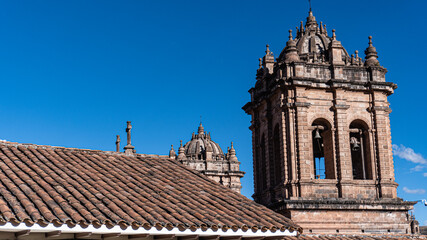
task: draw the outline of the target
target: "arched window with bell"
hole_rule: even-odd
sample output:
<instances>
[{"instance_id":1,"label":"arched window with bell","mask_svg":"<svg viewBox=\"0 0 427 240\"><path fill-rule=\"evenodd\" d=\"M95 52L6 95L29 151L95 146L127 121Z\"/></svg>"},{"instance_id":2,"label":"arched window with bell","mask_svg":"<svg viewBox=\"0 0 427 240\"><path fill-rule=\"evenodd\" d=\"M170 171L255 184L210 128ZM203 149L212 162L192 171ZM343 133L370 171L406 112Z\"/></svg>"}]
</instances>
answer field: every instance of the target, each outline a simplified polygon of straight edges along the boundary
<instances>
[{"instance_id":1,"label":"arched window with bell","mask_svg":"<svg viewBox=\"0 0 427 240\"><path fill-rule=\"evenodd\" d=\"M350 146L352 163L352 167L353 179L373 179L372 168L370 149L368 127L366 123L360 120L354 120L350 125Z\"/></svg>"},{"instance_id":2,"label":"arched window with bell","mask_svg":"<svg viewBox=\"0 0 427 240\"><path fill-rule=\"evenodd\" d=\"M312 125L312 147L313 163L314 179L336 179L335 170L334 153L333 140L333 136L331 128L331 124L325 119L316 119Z\"/></svg>"}]
</instances>

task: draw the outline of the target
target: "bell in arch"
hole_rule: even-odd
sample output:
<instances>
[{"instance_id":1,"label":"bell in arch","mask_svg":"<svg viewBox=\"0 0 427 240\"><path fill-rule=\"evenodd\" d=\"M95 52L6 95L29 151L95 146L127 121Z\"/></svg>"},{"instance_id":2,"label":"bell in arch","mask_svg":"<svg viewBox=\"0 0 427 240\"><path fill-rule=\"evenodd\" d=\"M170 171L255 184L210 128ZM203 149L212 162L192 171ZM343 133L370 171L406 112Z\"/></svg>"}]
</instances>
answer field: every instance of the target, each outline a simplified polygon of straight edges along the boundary
<instances>
[{"instance_id":1,"label":"bell in arch","mask_svg":"<svg viewBox=\"0 0 427 240\"><path fill-rule=\"evenodd\" d=\"M319 130L317 127L316 130L315 134L314 139L321 139L321 134L320 136Z\"/></svg>"},{"instance_id":2,"label":"bell in arch","mask_svg":"<svg viewBox=\"0 0 427 240\"><path fill-rule=\"evenodd\" d=\"M351 146L352 151L356 152L360 150L359 140L358 142L357 138L353 137L352 136L350 140Z\"/></svg>"}]
</instances>

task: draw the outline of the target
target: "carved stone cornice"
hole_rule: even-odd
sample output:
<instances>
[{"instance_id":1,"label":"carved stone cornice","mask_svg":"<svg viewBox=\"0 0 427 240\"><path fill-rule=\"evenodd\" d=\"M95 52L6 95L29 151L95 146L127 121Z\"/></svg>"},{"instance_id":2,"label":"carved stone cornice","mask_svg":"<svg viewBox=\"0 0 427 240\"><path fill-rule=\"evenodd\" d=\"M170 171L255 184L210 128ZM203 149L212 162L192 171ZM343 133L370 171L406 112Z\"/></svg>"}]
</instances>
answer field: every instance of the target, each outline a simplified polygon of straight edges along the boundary
<instances>
[{"instance_id":1,"label":"carved stone cornice","mask_svg":"<svg viewBox=\"0 0 427 240\"><path fill-rule=\"evenodd\" d=\"M291 109L300 108L308 108L313 104L306 102L295 102L293 103L287 103L283 104L283 108L285 109L287 108Z\"/></svg>"},{"instance_id":2,"label":"carved stone cornice","mask_svg":"<svg viewBox=\"0 0 427 240\"><path fill-rule=\"evenodd\" d=\"M331 110L335 111L338 110L346 110L350 108L350 105L342 104L335 104L335 105L331 107Z\"/></svg>"},{"instance_id":3,"label":"carved stone cornice","mask_svg":"<svg viewBox=\"0 0 427 240\"><path fill-rule=\"evenodd\" d=\"M367 111L370 112L379 112L384 111L382 112L390 113L392 112L391 108L384 106L375 106L367 108Z\"/></svg>"}]
</instances>

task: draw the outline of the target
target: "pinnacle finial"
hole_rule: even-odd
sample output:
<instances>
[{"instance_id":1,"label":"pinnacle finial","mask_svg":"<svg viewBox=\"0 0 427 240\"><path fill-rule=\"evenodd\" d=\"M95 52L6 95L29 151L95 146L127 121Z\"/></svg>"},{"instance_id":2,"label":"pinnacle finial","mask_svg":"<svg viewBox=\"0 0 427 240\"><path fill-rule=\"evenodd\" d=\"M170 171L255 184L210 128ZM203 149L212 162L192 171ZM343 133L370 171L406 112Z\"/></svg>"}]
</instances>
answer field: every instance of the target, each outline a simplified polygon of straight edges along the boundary
<instances>
[{"instance_id":1,"label":"pinnacle finial","mask_svg":"<svg viewBox=\"0 0 427 240\"><path fill-rule=\"evenodd\" d=\"M266 51L265 52L268 56L270 53L270 48L269 50L270 45L268 44L266 44Z\"/></svg>"},{"instance_id":2,"label":"pinnacle finial","mask_svg":"<svg viewBox=\"0 0 427 240\"><path fill-rule=\"evenodd\" d=\"M175 151L172 144L171 147L169 154L169 158L175 158L176 156L176 155Z\"/></svg>"},{"instance_id":3,"label":"pinnacle finial","mask_svg":"<svg viewBox=\"0 0 427 240\"><path fill-rule=\"evenodd\" d=\"M311 4L311 0L309 0L309 10L311 13L312 9Z\"/></svg>"},{"instance_id":4,"label":"pinnacle finial","mask_svg":"<svg viewBox=\"0 0 427 240\"><path fill-rule=\"evenodd\" d=\"M116 135L116 152L120 152L120 144L121 138L120 140L120 135Z\"/></svg>"},{"instance_id":5,"label":"pinnacle finial","mask_svg":"<svg viewBox=\"0 0 427 240\"><path fill-rule=\"evenodd\" d=\"M131 145L131 130L132 128L131 121L127 121L127 126L126 130L127 134L127 144L124 148L127 155L133 155L135 152L134 146Z\"/></svg>"},{"instance_id":6,"label":"pinnacle finial","mask_svg":"<svg viewBox=\"0 0 427 240\"><path fill-rule=\"evenodd\" d=\"M262 58L259 58L259 69L263 68L262 67Z\"/></svg>"},{"instance_id":7,"label":"pinnacle finial","mask_svg":"<svg viewBox=\"0 0 427 240\"><path fill-rule=\"evenodd\" d=\"M204 134L204 127L202 126L202 122L200 122L200 124L198 128L198 134Z\"/></svg>"},{"instance_id":8,"label":"pinnacle finial","mask_svg":"<svg viewBox=\"0 0 427 240\"><path fill-rule=\"evenodd\" d=\"M182 144L182 140L180 140L180 147L184 146Z\"/></svg>"},{"instance_id":9,"label":"pinnacle finial","mask_svg":"<svg viewBox=\"0 0 427 240\"><path fill-rule=\"evenodd\" d=\"M379 64L377 52L375 47L373 46L372 41L372 36L369 36L369 45L367 49L365 51L365 56L366 62L365 60L365 65L370 66L378 66Z\"/></svg>"},{"instance_id":10,"label":"pinnacle finial","mask_svg":"<svg viewBox=\"0 0 427 240\"><path fill-rule=\"evenodd\" d=\"M335 41L336 39L336 32L335 34L336 30L334 29L332 30L333 36L332 37Z\"/></svg>"},{"instance_id":11,"label":"pinnacle finial","mask_svg":"<svg viewBox=\"0 0 427 240\"><path fill-rule=\"evenodd\" d=\"M231 146L228 150L229 156L228 154L228 159L232 161L237 161L236 152L233 145L233 142L231 142Z\"/></svg>"},{"instance_id":12,"label":"pinnacle finial","mask_svg":"<svg viewBox=\"0 0 427 240\"><path fill-rule=\"evenodd\" d=\"M289 40L293 40L292 31L290 28L289 33Z\"/></svg>"}]
</instances>

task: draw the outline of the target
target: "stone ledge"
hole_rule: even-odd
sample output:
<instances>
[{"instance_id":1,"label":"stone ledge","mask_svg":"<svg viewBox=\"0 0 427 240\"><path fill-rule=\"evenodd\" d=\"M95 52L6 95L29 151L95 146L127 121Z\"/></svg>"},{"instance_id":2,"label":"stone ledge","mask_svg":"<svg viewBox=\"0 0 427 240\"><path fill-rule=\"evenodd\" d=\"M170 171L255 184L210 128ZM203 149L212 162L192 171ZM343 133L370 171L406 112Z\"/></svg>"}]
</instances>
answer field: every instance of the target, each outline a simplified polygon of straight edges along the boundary
<instances>
[{"instance_id":1,"label":"stone ledge","mask_svg":"<svg viewBox=\"0 0 427 240\"><path fill-rule=\"evenodd\" d=\"M269 205L271 206L268 207L276 211L285 210L297 210L295 209L304 210L380 210L385 211L389 210L400 211L407 211L413 208L413 206L418 202L414 201L404 201L400 199L391 199L363 200L341 199L329 198L331 199L303 199L283 200L279 202Z\"/></svg>"}]
</instances>

